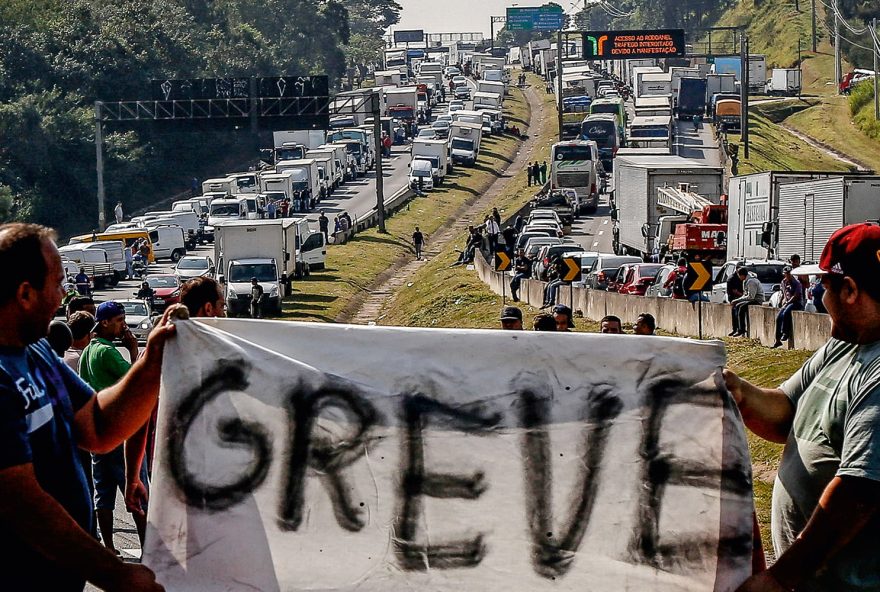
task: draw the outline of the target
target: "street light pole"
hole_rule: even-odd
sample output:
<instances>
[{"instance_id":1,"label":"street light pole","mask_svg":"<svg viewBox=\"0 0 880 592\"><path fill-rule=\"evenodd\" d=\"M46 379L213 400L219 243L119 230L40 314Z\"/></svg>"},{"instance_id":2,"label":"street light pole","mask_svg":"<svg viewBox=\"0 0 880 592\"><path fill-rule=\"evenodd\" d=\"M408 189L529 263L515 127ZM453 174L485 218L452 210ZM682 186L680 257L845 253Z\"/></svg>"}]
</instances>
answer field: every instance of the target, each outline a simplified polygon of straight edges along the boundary
<instances>
[{"instance_id":1,"label":"street light pole","mask_svg":"<svg viewBox=\"0 0 880 592\"><path fill-rule=\"evenodd\" d=\"M557 33L557 56L556 79L555 89L557 93L558 123L559 135L559 141L563 141L563 102L562 81L563 61L562 57L563 37L561 28Z\"/></svg>"}]
</instances>

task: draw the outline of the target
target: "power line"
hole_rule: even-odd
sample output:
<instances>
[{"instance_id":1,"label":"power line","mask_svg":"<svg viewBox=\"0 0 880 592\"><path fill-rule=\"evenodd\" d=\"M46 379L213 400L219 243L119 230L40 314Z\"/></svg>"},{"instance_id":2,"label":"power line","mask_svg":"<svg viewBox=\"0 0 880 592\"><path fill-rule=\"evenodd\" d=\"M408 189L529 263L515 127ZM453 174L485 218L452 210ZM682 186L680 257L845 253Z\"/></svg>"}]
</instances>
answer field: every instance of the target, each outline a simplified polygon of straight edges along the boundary
<instances>
[{"instance_id":1,"label":"power line","mask_svg":"<svg viewBox=\"0 0 880 592\"><path fill-rule=\"evenodd\" d=\"M855 35L863 35L870 29L867 26L860 30L858 30L851 26L847 20L842 15L839 10L836 0L831 0L832 4L830 5L823 0L819 0L820 3L833 12L836 19L839 20L842 25Z\"/></svg>"},{"instance_id":2,"label":"power line","mask_svg":"<svg viewBox=\"0 0 880 592\"><path fill-rule=\"evenodd\" d=\"M875 50L860 44L842 35L838 36L844 41L845 41L851 45L870 52L872 52ZM834 37L834 32L826 25L828 24L823 24L826 31L830 36Z\"/></svg>"}]
</instances>

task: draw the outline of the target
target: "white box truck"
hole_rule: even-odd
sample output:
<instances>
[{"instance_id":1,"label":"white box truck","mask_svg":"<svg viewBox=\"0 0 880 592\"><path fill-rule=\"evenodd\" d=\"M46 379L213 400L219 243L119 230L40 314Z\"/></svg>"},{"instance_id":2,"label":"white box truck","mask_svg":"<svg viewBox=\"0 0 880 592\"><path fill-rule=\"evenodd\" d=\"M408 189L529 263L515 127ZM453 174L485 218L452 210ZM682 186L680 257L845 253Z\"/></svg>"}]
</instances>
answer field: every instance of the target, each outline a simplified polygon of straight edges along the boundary
<instances>
[{"instance_id":1,"label":"white box truck","mask_svg":"<svg viewBox=\"0 0 880 592\"><path fill-rule=\"evenodd\" d=\"M337 150L333 148L325 148L322 144L322 148L310 150L307 154L307 158L313 158L320 162L325 159L330 162L325 163L328 172L329 188L331 193L343 183L344 179L344 160L340 160L340 158L337 154Z\"/></svg>"},{"instance_id":2,"label":"white box truck","mask_svg":"<svg viewBox=\"0 0 880 592\"><path fill-rule=\"evenodd\" d=\"M292 199L294 194L293 175L291 171L286 170L282 172L268 173L262 174L260 178L260 193L270 193L279 192L283 193L286 198Z\"/></svg>"},{"instance_id":3,"label":"white box truck","mask_svg":"<svg viewBox=\"0 0 880 592\"><path fill-rule=\"evenodd\" d=\"M385 95L385 108L382 114L383 116L392 117L405 121L412 121L416 119L418 101L417 97L418 91L416 86L409 86L386 90Z\"/></svg>"},{"instance_id":4,"label":"white box truck","mask_svg":"<svg viewBox=\"0 0 880 592\"><path fill-rule=\"evenodd\" d=\"M345 145L332 143L327 143L318 147L318 152L332 151L335 156L335 159L341 167L342 171L342 178L340 184L349 180L349 174L350 166L354 159L347 153L347 149Z\"/></svg>"},{"instance_id":5,"label":"white box truck","mask_svg":"<svg viewBox=\"0 0 880 592\"><path fill-rule=\"evenodd\" d=\"M722 73L709 73L706 77L707 81L706 96L706 105L709 106L713 95L721 93L733 93L737 92L736 81L736 75L731 73L724 74Z\"/></svg>"},{"instance_id":6,"label":"white box truck","mask_svg":"<svg viewBox=\"0 0 880 592\"><path fill-rule=\"evenodd\" d=\"M496 93L482 92L476 92L473 96L473 103L475 112L487 109L492 110L498 110L502 109L502 95Z\"/></svg>"},{"instance_id":7,"label":"white box truck","mask_svg":"<svg viewBox=\"0 0 880 592\"><path fill-rule=\"evenodd\" d=\"M665 186L676 187L683 183L689 184L689 190L702 196L717 204L722 193L722 168L709 166L702 162L672 155L634 155L615 158L613 199L614 209L613 247L616 254L633 254L649 258L655 247L659 249L662 245L655 245L656 229L661 216L677 214L657 205L657 190Z\"/></svg>"},{"instance_id":8,"label":"white box truck","mask_svg":"<svg viewBox=\"0 0 880 592\"><path fill-rule=\"evenodd\" d=\"M842 176L780 185L777 219L779 223L776 230L777 242L775 257L786 261L792 254L799 254L802 261L818 261L828 240L835 231L846 225L867 221L877 221L880 216L880 176Z\"/></svg>"},{"instance_id":9,"label":"white box truck","mask_svg":"<svg viewBox=\"0 0 880 592\"><path fill-rule=\"evenodd\" d=\"M482 93L493 93L501 95L503 98L505 91L505 86L503 82L498 82L483 80L477 80L477 92Z\"/></svg>"},{"instance_id":10,"label":"white box truck","mask_svg":"<svg viewBox=\"0 0 880 592\"><path fill-rule=\"evenodd\" d=\"M727 259L755 259L774 258L775 240L769 231L769 224L777 219L780 187L787 184L830 176L834 173L809 172L768 171L733 177L729 180L728 193L728 216Z\"/></svg>"},{"instance_id":11,"label":"white box truck","mask_svg":"<svg viewBox=\"0 0 880 592\"><path fill-rule=\"evenodd\" d=\"M446 173L450 170L449 155L449 146L447 142L441 139L431 140L420 140L416 139L412 142L411 149L412 159L414 160L418 158L430 161L432 165L433 177L434 185L441 185L445 177Z\"/></svg>"},{"instance_id":12,"label":"white box truck","mask_svg":"<svg viewBox=\"0 0 880 592\"><path fill-rule=\"evenodd\" d=\"M326 138L326 133L322 130L295 130L293 131L277 131L273 132L273 142L275 147L279 147L286 143L293 143L305 146L308 149L316 148L324 143Z\"/></svg>"},{"instance_id":13,"label":"white box truck","mask_svg":"<svg viewBox=\"0 0 880 592\"><path fill-rule=\"evenodd\" d=\"M672 96L671 75L668 73L657 73L649 72L640 74L638 86L634 89L636 98L651 96Z\"/></svg>"},{"instance_id":14,"label":"white box truck","mask_svg":"<svg viewBox=\"0 0 880 592\"><path fill-rule=\"evenodd\" d=\"M287 261L293 258L293 250L286 250L284 233L281 223L284 219L253 221L229 221L215 226L214 257L221 283L224 287L228 313L232 316L248 314L250 307L252 278L256 279L263 289L262 311L271 315L279 315L281 311L281 302L286 293L287 278L285 271Z\"/></svg>"},{"instance_id":15,"label":"white box truck","mask_svg":"<svg viewBox=\"0 0 880 592\"><path fill-rule=\"evenodd\" d=\"M213 178L205 180L202 184L202 194L215 193L222 193L225 195L230 195L237 192L236 180L232 177L226 177L222 178Z\"/></svg>"},{"instance_id":16,"label":"white box truck","mask_svg":"<svg viewBox=\"0 0 880 592\"><path fill-rule=\"evenodd\" d=\"M482 133L482 122L478 123L471 123L464 121L454 121L450 127L449 134L450 157L453 164L462 164L466 166L474 166L479 153Z\"/></svg>"},{"instance_id":17,"label":"white box truck","mask_svg":"<svg viewBox=\"0 0 880 592\"><path fill-rule=\"evenodd\" d=\"M320 183L317 165L314 159L306 159L283 161L276 164L276 172L292 171L293 175L293 191L307 192L311 199L318 199L320 195Z\"/></svg>"},{"instance_id":18,"label":"white box truck","mask_svg":"<svg viewBox=\"0 0 880 592\"><path fill-rule=\"evenodd\" d=\"M768 82L766 91L768 95L781 96L792 96L800 94L801 90L801 70L797 68L776 68L771 71L771 77Z\"/></svg>"}]
</instances>

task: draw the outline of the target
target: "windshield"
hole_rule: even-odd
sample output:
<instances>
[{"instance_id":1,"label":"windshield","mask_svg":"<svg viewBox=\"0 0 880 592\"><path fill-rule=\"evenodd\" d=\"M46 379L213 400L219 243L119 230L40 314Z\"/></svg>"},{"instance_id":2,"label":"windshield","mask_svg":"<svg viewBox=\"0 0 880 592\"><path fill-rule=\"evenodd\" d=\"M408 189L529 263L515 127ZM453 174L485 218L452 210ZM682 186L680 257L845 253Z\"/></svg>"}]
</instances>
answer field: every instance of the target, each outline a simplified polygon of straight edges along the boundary
<instances>
[{"instance_id":1,"label":"windshield","mask_svg":"<svg viewBox=\"0 0 880 592\"><path fill-rule=\"evenodd\" d=\"M277 161L288 160L296 160L304 158L305 154L305 149L302 147L293 147L289 148L280 148L276 149L277 153L276 158ZM239 187L248 187L251 185L239 185Z\"/></svg>"},{"instance_id":2,"label":"windshield","mask_svg":"<svg viewBox=\"0 0 880 592\"><path fill-rule=\"evenodd\" d=\"M416 177L430 177L431 175L431 171L427 170L413 169L412 171L412 175Z\"/></svg>"},{"instance_id":3,"label":"windshield","mask_svg":"<svg viewBox=\"0 0 880 592\"><path fill-rule=\"evenodd\" d=\"M150 276L146 278L146 280L152 289L161 288L169 288L176 287L179 285L176 277L172 276Z\"/></svg>"},{"instance_id":4,"label":"windshield","mask_svg":"<svg viewBox=\"0 0 880 592\"><path fill-rule=\"evenodd\" d=\"M180 260L178 264L178 269L191 269L195 270L200 269L208 269L208 263L206 259L199 258L197 259L189 259L185 258Z\"/></svg>"},{"instance_id":5,"label":"windshield","mask_svg":"<svg viewBox=\"0 0 880 592\"><path fill-rule=\"evenodd\" d=\"M585 121L581 128L581 136L586 140L593 140L601 148L612 148L617 142L617 127L611 121Z\"/></svg>"},{"instance_id":6,"label":"windshield","mask_svg":"<svg viewBox=\"0 0 880 592\"><path fill-rule=\"evenodd\" d=\"M125 315L136 316L147 316L148 314L146 306L143 302L122 302L123 306L125 310Z\"/></svg>"},{"instance_id":7,"label":"windshield","mask_svg":"<svg viewBox=\"0 0 880 592\"><path fill-rule=\"evenodd\" d=\"M454 138L451 145L452 149L468 150L472 150L473 146L473 141L459 138Z\"/></svg>"},{"instance_id":8,"label":"windshield","mask_svg":"<svg viewBox=\"0 0 880 592\"><path fill-rule=\"evenodd\" d=\"M266 264L238 264L230 266L230 276L229 281L235 283L250 282L252 278L256 278L258 282L276 282L277 278L274 264L265 263Z\"/></svg>"},{"instance_id":9,"label":"windshield","mask_svg":"<svg viewBox=\"0 0 880 592\"><path fill-rule=\"evenodd\" d=\"M352 142L353 143L347 143L346 145L346 149L347 153L360 154L361 150L361 148L360 144Z\"/></svg>"},{"instance_id":10,"label":"windshield","mask_svg":"<svg viewBox=\"0 0 880 592\"><path fill-rule=\"evenodd\" d=\"M638 127L632 127L630 131L630 138L667 138L669 135L669 128L665 126L640 126Z\"/></svg>"},{"instance_id":11,"label":"windshield","mask_svg":"<svg viewBox=\"0 0 880 592\"><path fill-rule=\"evenodd\" d=\"M239 177L236 180L237 186L240 188L251 188L256 186L256 176L247 175L249 176Z\"/></svg>"},{"instance_id":12,"label":"windshield","mask_svg":"<svg viewBox=\"0 0 880 592\"><path fill-rule=\"evenodd\" d=\"M591 160L592 156L592 151L590 146L581 146L573 145L571 146L557 146L554 148L555 160L560 161L585 160Z\"/></svg>"},{"instance_id":13,"label":"windshield","mask_svg":"<svg viewBox=\"0 0 880 592\"><path fill-rule=\"evenodd\" d=\"M220 217L229 216L238 216L240 211L239 204L212 204L211 209L211 216L216 216Z\"/></svg>"},{"instance_id":14,"label":"windshield","mask_svg":"<svg viewBox=\"0 0 880 592\"><path fill-rule=\"evenodd\" d=\"M782 270L782 266L776 265L750 265L748 267L749 271L755 273L759 281L764 284L772 284L781 283L783 277Z\"/></svg>"},{"instance_id":15,"label":"windshield","mask_svg":"<svg viewBox=\"0 0 880 592\"><path fill-rule=\"evenodd\" d=\"M591 113L602 113L619 114L619 105L611 103L613 104L593 104L591 108Z\"/></svg>"}]
</instances>

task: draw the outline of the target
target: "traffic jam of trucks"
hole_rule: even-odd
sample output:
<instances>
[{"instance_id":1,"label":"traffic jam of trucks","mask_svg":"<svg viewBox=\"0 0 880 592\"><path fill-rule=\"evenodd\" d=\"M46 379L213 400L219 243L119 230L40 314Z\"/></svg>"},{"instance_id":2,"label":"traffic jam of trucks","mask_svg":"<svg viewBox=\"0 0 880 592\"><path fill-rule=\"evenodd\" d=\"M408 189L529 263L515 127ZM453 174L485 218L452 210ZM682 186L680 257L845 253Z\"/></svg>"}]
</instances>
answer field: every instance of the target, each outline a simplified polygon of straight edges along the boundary
<instances>
[{"instance_id":1,"label":"traffic jam of trucks","mask_svg":"<svg viewBox=\"0 0 880 592\"><path fill-rule=\"evenodd\" d=\"M880 177L868 173L772 172L727 176L722 166L678 155L682 145L675 131L679 125L696 130L710 124L714 143L724 133L742 130L743 67L740 58L629 59L590 62L566 58L562 60L562 75L557 79L556 44L551 42L540 46L525 45L515 52L521 63L544 77L562 109L561 141L551 146L551 174L547 192L558 200L564 195L575 217L583 213L584 196L592 196L597 184L609 187L613 253L603 255L664 264L653 280L661 284L680 257L709 264L714 271L710 299L719 303L726 300L725 282L743 264L765 284L765 299L777 289L786 260L798 254L804 262L817 261L830 235L843 225L863 221L880 222ZM803 87L800 68L769 68L764 55L749 55L746 92L752 95L799 96ZM855 81L868 80L874 72L854 71L843 78L840 91L847 92ZM603 288L619 269L612 269L585 281L586 286ZM658 286L647 295L669 296L671 291Z\"/></svg>"},{"instance_id":2,"label":"traffic jam of trucks","mask_svg":"<svg viewBox=\"0 0 880 592\"><path fill-rule=\"evenodd\" d=\"M510 75L504 70L506 60L459 45L455 48L462 67L450 64L446 55L420 50L386 49L384 67L373 72L374 86L339 93L329 101L329 129L272 131L270 147L262 149L259 164L250 170L227 173L193 183L190 198L174 200L169 209L155 209L107 227L105 231L76 236L60 249L65 270L71 278L85 274L88 278L87 291L111 288L124 279L151 280L153 263L174 265L171 284L200 275L211 275L220 281L230 316L254 314L251 305L253 280L262 287L259 316L280 316L283 299L292 292L292 283L325 266L329 234L320 230L312 213L336 191L376 170L380 150L390 156L389 145L407 145L408 151L394 153L410 157L408 184L417 193L439 188L456 167L463 166L462 174L477 163L484 138L505 131L503 107ZM466 90L470 102L453 101L457 91ZM151 302L144 302L152 319L159 309ZM375 113L378 104L380 138L375 137ZM214 246L211 252L194 251L207 242Z\"/></svg>"}]
</instances>

